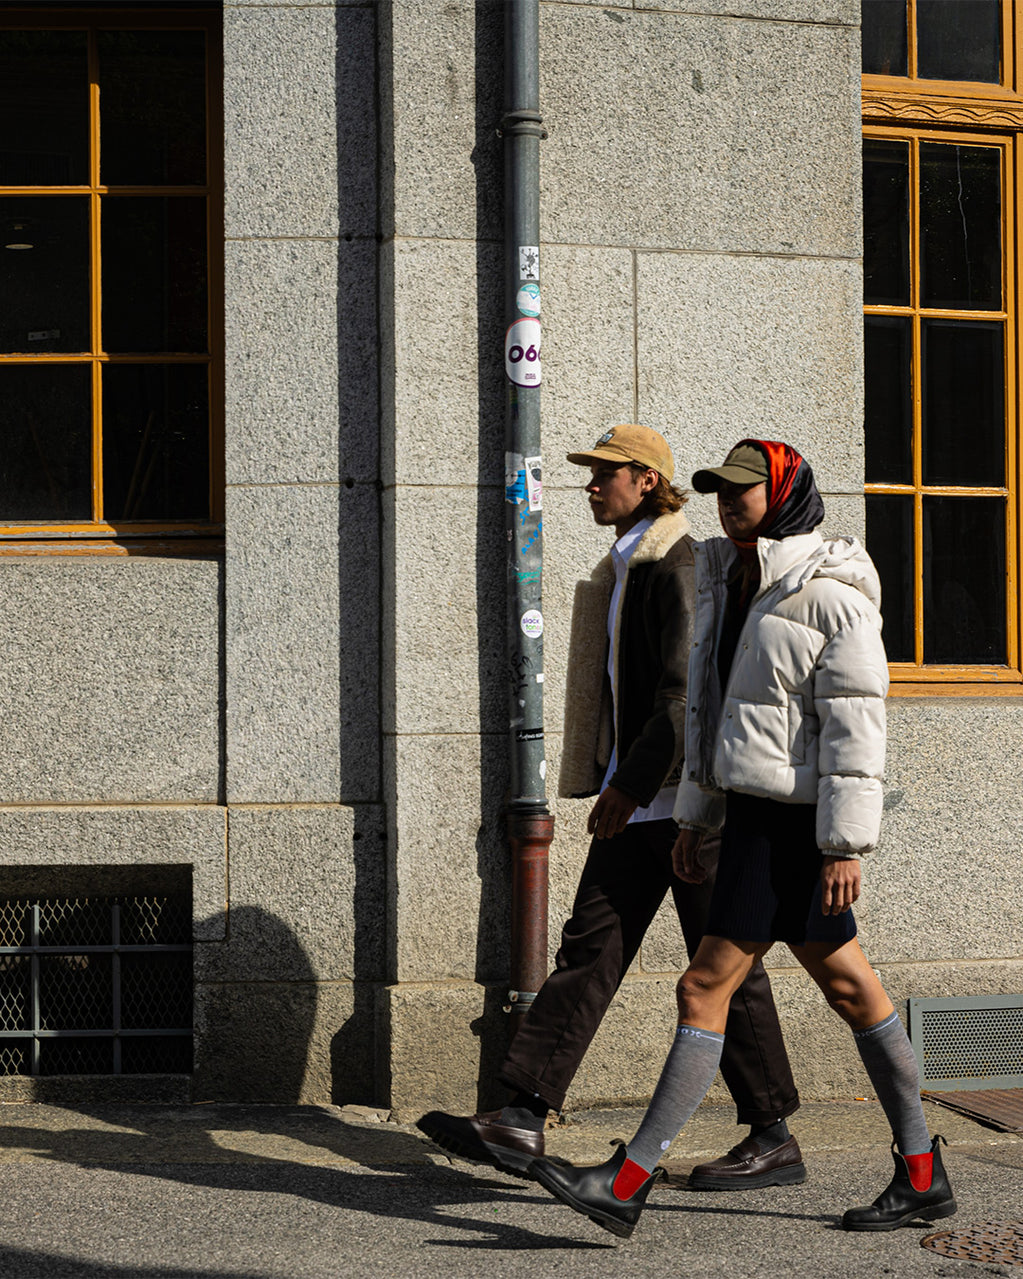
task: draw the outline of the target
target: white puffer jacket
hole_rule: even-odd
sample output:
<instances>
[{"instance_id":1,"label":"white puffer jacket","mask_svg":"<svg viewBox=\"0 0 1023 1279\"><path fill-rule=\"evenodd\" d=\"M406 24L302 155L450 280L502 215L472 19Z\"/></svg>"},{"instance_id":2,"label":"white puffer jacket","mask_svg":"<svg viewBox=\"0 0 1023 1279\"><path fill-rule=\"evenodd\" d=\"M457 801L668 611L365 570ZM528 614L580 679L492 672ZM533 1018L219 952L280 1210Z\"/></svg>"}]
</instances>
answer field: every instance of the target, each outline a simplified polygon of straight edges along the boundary
<instances>
[{"instance_id":1,"label":"white puffer jacket","mask_svg":"<svg viewBox=\"0 0 1023 1279\"><path fill-rule=\"evenodd\" d=\"M738 554L728 538L715 538L696 547L697 612L689 665L685 768L675 803L674 820L689 829L716 830L724 823L726 789L793 803L817 804L817 843L823 852L848 856L868 852L877 844L881 817L888 671L881 635L879 578L871 561L856 538L843 538L825 543L817 533L757 542L762 581L741 630L723 700L717 668L717 651L726 602L726 580Z\"/></svg>"}]
</instances>

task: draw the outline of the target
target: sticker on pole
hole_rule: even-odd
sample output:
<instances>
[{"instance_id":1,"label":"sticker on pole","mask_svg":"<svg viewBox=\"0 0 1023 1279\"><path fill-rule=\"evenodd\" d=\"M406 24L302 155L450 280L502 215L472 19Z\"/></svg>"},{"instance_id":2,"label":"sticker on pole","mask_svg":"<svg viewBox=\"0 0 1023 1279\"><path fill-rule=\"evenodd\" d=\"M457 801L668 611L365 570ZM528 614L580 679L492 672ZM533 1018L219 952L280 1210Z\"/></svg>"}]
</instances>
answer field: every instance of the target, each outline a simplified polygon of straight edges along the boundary
<instances>
[{"instance_id":1,"label":"sticker on pole","mask_svg":"<svg viewBox=\"0 0 1023 1279\"><path fill-rule=\"evenodd\" d=\"M539 386L541 382L541 363L540 359L541 327L539 320L530 318L517 321L511 325L507 331L505 343L505 364L507 377L516 385L531 387Z\"/></svg>"},{"instance_id":2,"label":"sticker on pole","mask_svg":"<svg viewBox=\"0 0 1023 1279\"><path fill-rule=\"evenodd\" d=\"M541 457L524 458L524 480L528 496L528 508L531 513L542 511L542 461Z\"/></svg>"},{"instance_id":3,"label":"sticker on pole","mask_svg":"<svg viewBox=\"0 0 1023 1279\"><path fill-rule=\"evenodd\" d=\"M522 285L516 296L516 306L523 315L534 318L540 316L540 287L538 283L529 282Z\"/></svg>"},{"instance_id":4,"label":"sticker on pole","mask_svg":"<svg viewBox=\"0 0 1023 1279\"><path fill-rule=\"evenodd\" d=\"M533 281L539 281L539 246L519 246L518 250L519 256L519 270L520 280Z\"/></svg>"},{"instance_id":5,"label":"sticker on pole","mask_svg":"<svg viewBox=\"0 0 1023 1279\"><path fill-rule=\"evenodd\" d=\"M539 638L543 632L543 619L540 611L533 609L524 613L520 620L520 628L528 638Z\"/></svg>"}]
</instances>

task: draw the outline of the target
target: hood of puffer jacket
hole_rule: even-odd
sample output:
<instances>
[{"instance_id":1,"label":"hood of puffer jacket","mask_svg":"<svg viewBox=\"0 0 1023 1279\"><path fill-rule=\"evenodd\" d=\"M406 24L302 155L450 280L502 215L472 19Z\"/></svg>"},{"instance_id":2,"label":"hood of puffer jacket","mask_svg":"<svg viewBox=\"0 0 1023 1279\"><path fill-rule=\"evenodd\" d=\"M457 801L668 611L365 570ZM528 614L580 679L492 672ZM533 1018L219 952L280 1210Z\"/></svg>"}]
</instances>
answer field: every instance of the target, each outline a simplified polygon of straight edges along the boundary
<instances>
[{"instance_id":1,"label":"hood of puffer jacket","mask_svg":"<svg viewBox=\"0 0 1023 1279\"><path fill-rule=\"evenodd\" d=\"M876 568L862 545L855 537L845 536L825 541L817 532L775 540L764 538L758 541L758 551L761 567L761 585L756 598L775 588L779 589L784 597L793 594L812 578L825 578L849 585L864 595L875 608L880 609L881 598L880 581Z\"/></svg>"}]
</instances>

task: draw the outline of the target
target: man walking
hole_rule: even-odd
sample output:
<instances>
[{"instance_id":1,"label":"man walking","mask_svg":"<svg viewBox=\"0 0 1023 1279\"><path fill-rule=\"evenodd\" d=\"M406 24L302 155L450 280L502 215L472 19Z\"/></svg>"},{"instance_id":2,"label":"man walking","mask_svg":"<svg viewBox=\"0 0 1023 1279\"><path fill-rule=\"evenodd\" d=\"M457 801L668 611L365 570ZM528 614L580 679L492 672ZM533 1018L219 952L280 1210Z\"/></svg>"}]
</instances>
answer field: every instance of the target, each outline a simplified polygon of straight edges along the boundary
<instances>
[{"instance_id":1,"label":"man walking","mask_svg":"<svg viewBox=\"0 0 1023 1279\"><path fill-rule=\"evenodd\" d=\"M466 1118L435 1111L423 1116L417 1126L445 1149L464 1158L520 1174L543 1152L547 1110L561 1110L569 1085L667 890L671 890L690 957L703 936L718 846L708 845L705 863L710 872L704 883L684 883L673 874L670 854L677 832L671 815L683 750L687 671L694 607L694 557L682 492L672 487L674 460L664 437L646 426L622 424L604 433L590 452L568 454L569 462L590 468L589 503L597 525L614 527L616 542L587 581L577 584L572 620L560 796L598 796L586 823L592 842L552 971L515 1036L497 1078L513 1092L503 1109ZM800 1152L784 1121L799 1105L766 973L759 964L731 1001L721 1070L749 1136L724 1157L694 1169L689 1182L696 1189L739 1189L801 1182L806 1178Z\"/></svg>"}]
</instances>

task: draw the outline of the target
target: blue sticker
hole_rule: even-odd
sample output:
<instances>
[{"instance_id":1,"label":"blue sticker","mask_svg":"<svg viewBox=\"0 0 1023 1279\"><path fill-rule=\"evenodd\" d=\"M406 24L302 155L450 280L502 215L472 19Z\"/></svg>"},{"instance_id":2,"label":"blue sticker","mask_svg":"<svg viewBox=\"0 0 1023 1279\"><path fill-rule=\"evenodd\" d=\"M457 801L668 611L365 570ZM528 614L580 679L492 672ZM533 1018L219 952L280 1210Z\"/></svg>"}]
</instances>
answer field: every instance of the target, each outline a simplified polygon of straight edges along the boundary
<instances>
[{"instance_id":1,"label":"blue sticker","mask_svg":"<svg viewBox=\"0 0 1023 1279\"><path fill-rule=\"evenodd\" d=\"M507 501L517 505L523 502L527 499L526 473L524 468L518 471L512 483L506 484L505 495Z\"/></svg>"}]
</instances>

